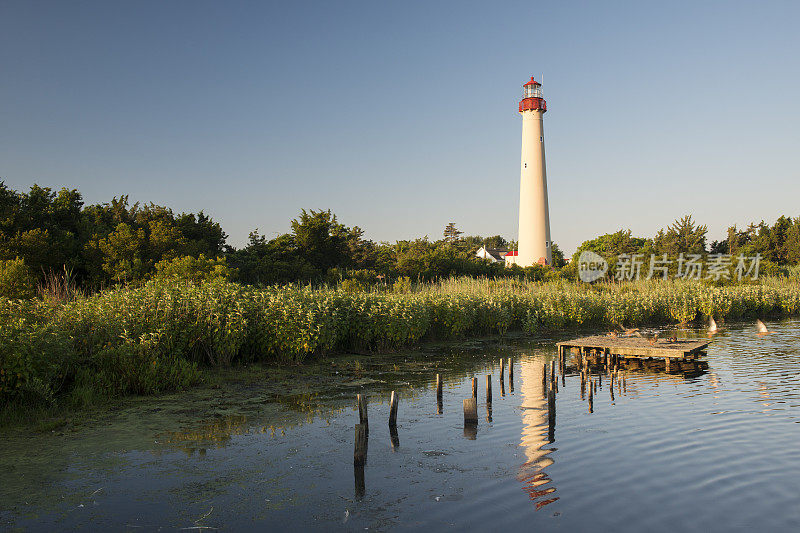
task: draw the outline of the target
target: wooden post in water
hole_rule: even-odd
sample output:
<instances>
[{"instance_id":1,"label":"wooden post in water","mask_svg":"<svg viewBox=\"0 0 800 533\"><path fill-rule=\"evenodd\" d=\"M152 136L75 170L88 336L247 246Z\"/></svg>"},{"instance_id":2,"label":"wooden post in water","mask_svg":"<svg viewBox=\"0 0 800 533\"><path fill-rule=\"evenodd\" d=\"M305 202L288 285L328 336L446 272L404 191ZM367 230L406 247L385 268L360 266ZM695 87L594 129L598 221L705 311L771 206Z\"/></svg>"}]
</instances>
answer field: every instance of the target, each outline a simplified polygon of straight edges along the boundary
<instances>
[{"instance_id":1,"label":"wooden post in water","mask_svg":"<svg viewBox=\"0 0 800 533\"><path fill-rule=\"evenodd\" d=\"M500 388L501 396L504 397L505 395L505 389L504 382L501 378L500 383Z\"/></svg>"},{"instance_id":2,"label":"wooden post in water","mask_svg":"<svg viewBox=\"0 0 800 533\"><path fill-rule=\"evenodd\" d=\"M368 443L368 432L367 427L363 424L355 424L355 431L354 460L354 465L359 465L363 466L366 462Z\"/></svg>"},{"instance_id":3,"label":"wooden post in water","mask_svg":"<svg viewBox=\"0 0 800 533\"><path fill-rule=\"evenodd\" d=\"M472 392L473 398L477 399L478 384L477 379L478 378L474 377L472 379Z\"/></svg>"},{"instance_id":4,"label":"wooden post in water","mask_svg":"<svg viewBox=\"0 0 800 533\"><path fill-rule=\"evenodd\" d=\"M470 424L478 424L477 405L477 401L475 397L463 400L464 420L465 425Z\"/></svg>"},{"instance_id":5,"label":"wooden post in water","mask_svg":"<svg viewBox=\"0 0 800 533\"><path fill-rule=\"evenodd\" d=\"M509 357L508 360L508 367L509 387L511 392L515 391L514 390L513 375L513 359Z\"/></svg>"},{"instance_id":6,"label":"wooden post in water","mask_svg":"<svg viewBox=\"0 0 800 533\"><path fill-rule=\"evenodd\" d=\"M668 374L670 371L670 359L669 357L665 357L665 370Z\"/></svg>"},{"instance_id":7,"label":"wooden post in water","mask_svg":"<svg viewBox=\"0 0 800 533\"><path fill-rule=\"evenodd\" d=\"M593 414L593 386L591 381L590 380L588 390L588 394L589 412Z\"/></svg>"},{"instance_id":8,"label":"wooden post in water","mask_svg":"<svg viewBox=\"0 0 800 533\"><path fill-rule=\"evenodd\" d=\"M357 397L357 402L359 413L359 423L365 427L368 432L368 421L367 404L366 399L364 395L358 394Z\"/></svg>"},{"instance_id":9,"label":"wooden post in water","mask_svg":"<svg viewBox=\"0 0 800 533\"><path fill-rule=\"evenodd\" d=\"M550 366L550 388L551 390L555 390L557 391L556 368L556 363L555 361L551 361Z\"/></svg>"},{"instance_id":10,"label":"wooden post in water","mask_svg":"<svg viewBox=\"0 0 800 533\"><path fill-rule=\"evenodd\" d=\"M548 438L549 442L554 442L554 436L556 413L556 407L555 402L556 396L555 391L551 388L548 394Z\"/></svg>"},{"instance_id":11,"label":"wooden post in water","mask_svg":"<svg viewBox=\"0 0 800 533\"><path fill-rule=\"evenodd\" d=\"M355 497L360 500L365 494L365 481L364 468L366 463L368 440L368 432L367 427L363 424L355 424L355 430L354 453L354 470L355 492Z\"/></svg>"},{"instance_id":12,"label":"wooden post in water","mask_svg":"<svg viewBox=\"0 0 800 533\"><path fill-rule=\"evenodd\" d=\"M500 361L500 371L499 378L501 383L503 382L504 378L504 358L501 358Z\"/></svg>"},{"instance_id":13,"label":"wooden post in water","mask_svg":"<svg viewBox=\"0 0 800 533\"><path fill-rule=\"evenodd\" d=\"M491 375L486 375L486 400L487 404L493 403L492 402L492 392Z\"/></svg>"},{"instance_id":14,"label":"wooden post in water","mask_svg":"<svg viewBox=\"0 0 800 533\"><path fill-rule=\"evenodd\" d=\"M440 374L436 374L436 387L437 409L437 414L442 414L443 410L442 393L442 380Z\"/></svg>"},{"instance_id":15,"label":"wooden post in water","mask_svg":"<svg viewBox=\"0 0 800 533\"><path fill-rule=\"evenodd\" d=\"M389 428L396 428L396 423L398 408L398 398L396 392L392 390L390 398Z\"/></svg>"},{"instance_id":16,"label":"wooden post in water","mask_svg":"<svg viewBox=\"0 0 800 533\"><path fill-rule=\"evenodd\" d=\"M547 391L547 379L548 367L547 363L544 363L542 373L542 394L545 398L546 397Z\"/></svg>"}]
</instances>

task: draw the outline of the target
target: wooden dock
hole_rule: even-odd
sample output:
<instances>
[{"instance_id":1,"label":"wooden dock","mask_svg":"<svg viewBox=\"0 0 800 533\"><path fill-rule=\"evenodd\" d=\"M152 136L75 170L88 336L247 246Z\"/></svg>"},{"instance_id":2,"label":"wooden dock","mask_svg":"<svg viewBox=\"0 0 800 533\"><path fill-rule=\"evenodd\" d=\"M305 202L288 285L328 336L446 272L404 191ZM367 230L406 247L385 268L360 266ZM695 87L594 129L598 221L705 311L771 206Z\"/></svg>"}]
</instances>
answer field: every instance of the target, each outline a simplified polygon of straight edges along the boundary
<instances>
[{"instance_id":1,"label":"wooden dock","mask_svg":"<svg viewBox=\"0 0 800 533\"><path fill-rule=\"evenodd\" d=\"M663 363L664 371L700 369L707 367L707 363L697 360L701 355L705 355L709 342L696 340L679 340L659 339L654 342L642 337L634 336L617 337L605 336L591 336L557 343L559 360L563 369L566 367L567 356L572 353L576 353L576 366L581 368L588 364L603 364L607 366L613 362L631 363L633 367L643 367L645 362L655 359Z\"/></svg>"}]
</instances>

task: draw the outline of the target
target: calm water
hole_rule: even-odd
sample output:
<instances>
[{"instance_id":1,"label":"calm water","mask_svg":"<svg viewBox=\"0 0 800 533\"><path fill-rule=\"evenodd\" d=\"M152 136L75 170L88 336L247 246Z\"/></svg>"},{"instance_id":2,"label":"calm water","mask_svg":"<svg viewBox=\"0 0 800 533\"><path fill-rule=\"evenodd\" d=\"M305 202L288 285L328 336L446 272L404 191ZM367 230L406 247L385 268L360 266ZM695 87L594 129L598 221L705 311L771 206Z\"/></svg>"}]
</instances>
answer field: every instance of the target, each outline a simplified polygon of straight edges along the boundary
<instances>
[{"instance_id":1,"label":"calm water","mask_svg":"<svg viewBox=\"0 0 800 533\"><path fill-rule=\"evenodd\" d=\"M707 373L694 377L633 372L624 373L625 387L615 382L613 400L606 377L594 396L593 413L581 398L578 377L568 374L557 395L554 441L548 441L547 406L542 394L541 367L555 356L555 342L578 334L548 339L474 342L373 359L360 369L332 365L324 370L336 384L317 390L309 380L282 396L265 392L257 383L237 390L200 391L157 399L139 399L78 429L32 436L0 437L0 528L43 530L85 529L146 530L192 528L299 530L494 529L532 530L539 527L569 531L661 531L800 530L800 320L768 323L774 333L758 337L752 324L727 325L709 348ZM363 496L357 493L353 455L356 392L369 394L370 433ZM479 423L475 436L464 432L461 400L470 396L470 377L479 376ZM388 391L394 389L400 394L398 445L393 448L386 423ZM506 380L504 397L497 382L500 357L514 357L514 390ZM437 371L445 377L443 412L439 415L432 383ZM494 395L489 422L484 390L486 373L493 374ZM681 337L704 336L702 331L683 331Z\"/></svg>"}]
</instances>

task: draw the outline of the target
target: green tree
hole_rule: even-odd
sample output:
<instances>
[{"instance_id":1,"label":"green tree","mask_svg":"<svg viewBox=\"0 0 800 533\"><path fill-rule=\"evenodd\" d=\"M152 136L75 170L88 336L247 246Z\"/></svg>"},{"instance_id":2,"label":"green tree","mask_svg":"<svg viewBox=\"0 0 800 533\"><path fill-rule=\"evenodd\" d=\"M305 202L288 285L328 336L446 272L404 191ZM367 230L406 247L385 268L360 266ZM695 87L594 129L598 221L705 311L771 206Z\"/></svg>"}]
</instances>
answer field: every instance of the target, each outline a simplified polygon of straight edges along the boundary
<instances>
[{"instance_id":1,"label":"green tree","mask_svg":"<svg viewBox=\"0 0 800 533\"><path fill-rule=\"evenodd\" d=\"M508 249L509 243L506 239L499 235L494 236L488 237L483 240L483 244L486 248L501 249Z\"/></svg>"},{"instance_id":2,"label":"green tree","mask_svg":"<svg viewBox=\"0 0 800 533\"><path fill-rule=\"evenodd\" d=\"M147 242L146 232L142 228L137 229L126 223L120 223L106 238L99 240L98 245L103 254L102 258L103 270L116 282L132 281L142 279L147 272L147 266L145 258L145 253Z\"/></svg>"},{"instance_id":3,"label":"green tree","mask_svg":"<svg viewBox=\"0 0 800 533\"><path fill-rule=\"evenodd\" d=\"M696 225L693 220L691 215L686 216L677 220L665 230L660 230L654 239L653 243L656 254L666 254L671 257L677 257L680 253L689 254L701 254L706 252L706 242L707 226L703 225Z\"/></svg>"},{"instance_id":4,"label":"green tree","mask_svg":"<svg viewBox=\"0 0 800 533\"><path fill-rule=\"evenodd\" d=\"M566 264L564 254L555 242L551 242L552 248L551 247L552 258L552 266L556 268L563 268Z\"/></svg>"},{"instance_id":5,"label":"green tree","mask_svg":"<svg viewBox=\"0 0 800 533\"><path fill-rule=\"evenodd\" d=\"M643 258L649 258L652 248L652 243L647 239L632 236L631 230L620 230L614 233L602 235L594 239L586 241L580 245L574 255L570 265L569 274L573 272L577 277L577 270L578 260L582 252L587 250L595 252L607 260L609 264L609 269L606 277L613 278L616 271L616 264L620 255L625 254L642 254Z\"/></svg>"},{"instance_id":6,"label":"green tree","mask_svg":"<svg viewBox=\"0 0 800 533\"><path fill-rule=\"evenodd\" d=\"M317 269L323 272L332 267L345 265L347 261L348 242L349 234L348 228L338 222L335 215L328 211L302 210L300 216L291 222L293 236L299 252L305 260Z\"/></svg>"},{"instance_id":7,"label":"green tree","mask_svg":"<svg viewBox=\"0 0 800 533\"><path fill-rule=\"evenodd\" d=\"M800 263L800 216L794 220L792 226L787 229L786 234L786 239L784 245L784 252L787 262L792 263Z\"/></svg>"},{"instance_id":8,"label":"green tree","mask_svg":"<svg viewBox=\"0 0 800 533\"><path fill-rule=\"evenodd\" d=\"M293 235L285 234L270 241L256 231L250 233L248 245L242 249L229 251L227 257L229 265L237 270L239 279L246 283L263 285L270 284L309 280L322 277L323 272L311 265L301 254Z\"/></svg>"},{"instance_id":9,"label":"green tree","mask_svg":"<svg viewBox=\"0 0 800 533\"><path fill-rule=\"evenodd\" d=\"M460 236L463 232L459 231L456 227L455 222L449 222L446 226L443 232L444 241L452 244L459 240Z\"/></svg>"}]
</instances>

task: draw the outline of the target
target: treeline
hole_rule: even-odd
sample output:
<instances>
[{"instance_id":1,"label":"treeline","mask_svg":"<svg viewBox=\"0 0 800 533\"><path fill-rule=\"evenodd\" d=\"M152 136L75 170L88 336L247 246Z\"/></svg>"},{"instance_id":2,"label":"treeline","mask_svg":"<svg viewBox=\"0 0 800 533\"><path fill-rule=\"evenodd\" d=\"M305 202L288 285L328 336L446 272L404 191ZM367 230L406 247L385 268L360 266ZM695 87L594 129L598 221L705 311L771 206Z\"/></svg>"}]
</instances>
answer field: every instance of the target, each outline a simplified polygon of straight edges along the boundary
<instances>
[{"instance_id":1,"label":"treeline","mask_svg":"<svg viewBox=\"0 0 800 533\"><path fill-rule=\"evenodd\" d=\"M165 206L132 204L125 195L103 204L85 205L81 193L74 189L53 190L35 185L27 192L14 191L0 181L0 296L28 298L46 289L63 291L75 288L89 292L120 284L138 284L155 277L204 279L223 278L257 286L301 282L336 284L346 282L354 287L397 280L426 281L457 276L488 277L517 277L529 280L577 277L577 260L567 264L557 245L553 245L553 267L510 268L475 257L478 247L515 249L516 244L501 237L464 236L452 222L445 228L441 240L424 238L386 243L365 239L362 228L344 226L331 211L303 211L291 223L291 232L269 239L254 230L245 246L237 249L227 244L227 236L220 225L202 212L177 214ZM587 248L603 255L612 265L620 254L641 254L647 259L652 254L706 253L761 254L768 273L800 261L800 218L781 217L772 227L762 222L742 230L732 226L726 240L707 243L707 227L698 225L688 215L651 238L636 237L624 230L584 242L573 259Z\"/></svg>"},{"instance_id":2,"label":"treeline","mask_svg":"<svg viewBox=\"0 0 800 533\"><path fill-rule=\"evenodd\" d=\"M46 284L70 283L85 290L92 291L118 284L136 284L158 276L202 279L217 278L233 279L246 284L266 285L302 282L337 283L345 279L364 284L406 277L417 282L460 275L501 277L511 275L535 279L544 278L549 272L542 267L509 270L476 257L474 252L481 246L503 247L511 244L501 237L464 237L451 223L440 240L421 239L379 243L366 239L362 228L345 226L329 211L303 211L291 223L291 232L269 239L254 230L244 248L236 249L226 243L227 236L220 225L202 212L176 214L168 207L130 203L126 195L104 204L85 205L79 191L64 188L57 192L34 184L27 193L15 191L0 182L0 295L12 297L31 297ZM556 259L563 265L563 259L556 246Z\"/></svg>"},{"instance_id":3,"label":"treeline","mask_svg":"<svg viewBox=\"0 0 800 533\"><path fill-rule=\"evenodd\" d=\"M85 206L81 194L76 190L62 189L57 192L35 185L26 193L15 192L0 181L0 258L3 262L0 272L0 291L8 292L11 284L18 295L30 295L46 278L67 272L70 279L87 288L98 289L113 284L142 280L154 273L159 262L185 257L217 258L224 256L226 236L219 224L201 212L176 215L170 209L152 204L143 206L137 203L130 206L127 195L113 199L110 203Z\"/></svg>"},{"instance_id":4,"label":"treeline","mask_svg":"<svg viewBox=\"0 0 800 533\"><path fill-rule=\"evenodd\" d=\"M569 268L562 272L562 276L571 277L577 272L578 258L583 251L590 250L599 254L609 261L608 277L614 277L616 263L620 255L641 255L646 265L652 255L662 258L665 253L673 262L682 254L727 254L733 256L753 257L760 253L761 261L761 272L770 275L787 274L787 267L800 263L800 217L793 219L783 215L771 226L762 221L758 224L751 224L741 231L735 225L728 228L728 237L720 241L707 242L707 226L695 223L691 215L686 215L658 233L653 238L635 237L630 230L622 230L583 242L574 255ZM673 263L669 271L674 272L677 265Z\"/></svg>"}]
</instances>

